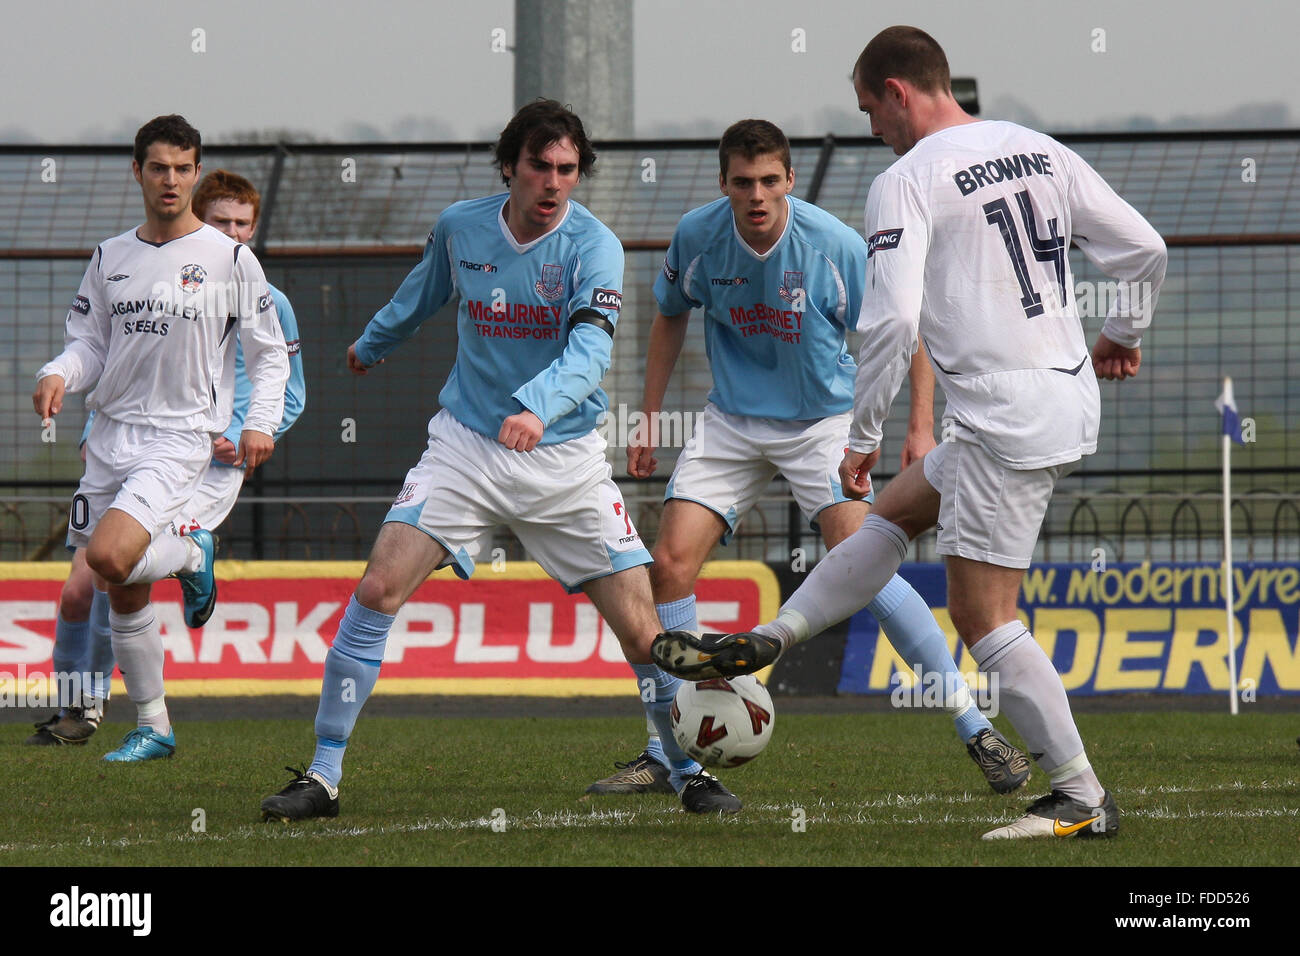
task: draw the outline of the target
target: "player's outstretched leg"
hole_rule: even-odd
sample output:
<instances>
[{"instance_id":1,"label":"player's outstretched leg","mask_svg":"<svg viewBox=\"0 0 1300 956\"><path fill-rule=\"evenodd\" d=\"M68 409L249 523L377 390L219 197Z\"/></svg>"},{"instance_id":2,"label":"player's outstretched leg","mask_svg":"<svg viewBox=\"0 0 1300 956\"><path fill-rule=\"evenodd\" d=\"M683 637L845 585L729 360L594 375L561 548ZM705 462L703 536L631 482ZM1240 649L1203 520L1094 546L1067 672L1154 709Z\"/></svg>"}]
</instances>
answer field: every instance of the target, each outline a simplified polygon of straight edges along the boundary
<instances>
[{"instance_id":1,"label":"player's outstretched leg","mask_svg":"<svg viewBox=\"0 0 1300 956\"><path fill-rule=\"evenodd\" d=\"M656 793L677 794L670 779L669 759L665 753L662 735L654 715L651 711L647 691L658 684L657 693L667 697L669 701L675 696L677 679L663 673L658 667L647 674L651 682L648 688L638 674L638 691L646 712L648 739L644 751L628 762L616 761L614 774L590 785L585 792L598 795ZM666 629L696 630L697 626L694 594L680 600L656 605L660 625Z\"/></svg>"},{"instance_id":2,"label":"player's outstretched leg","mask_svg":"<svg viewBox=\"0 0 1300 956\"><path fill-rule=\"evenodd\" d=\"M737 813L743 808L740 800L682 750L672 735L670 714L679 681L648 660L646 642L659 624L654 615L648 576L643 566L635 566L584 583L583 589L619 639L624 653L638 680L638 689L648 718L657 728L669 771L669 782L680 797L684 810L695 813Z\"/></svg>"},{"instance_id":3,"label":"player's outstretched leg","mask_svg":"<svg viewBox=\"0 0 1300 956\"><path fill-rule=\"evenodd\" d=\"M909 539L903 529L872 512L860 528L821 560L783 607L777 618L746 633L691 635L680 631L660 633L651 649L654 660L669 673L693 681L752 673L774 663L786 648L802 642L866 606L894 576L905 555Z\"/></svg>"},{"instance_id":4,"label":"player's outstretched leg","mask_svg":"<svg viewBox=\"0 0 1300 956\"><path fill-rule=\"evenodd\" d=\"M350 601L326 660L319 706L315 722L317 745L313 760L305 770L294 771L296 778L278 793L261 801L262 821L288 822L316 817L338 816L338 790L346 747L358 717L378 678L388 635L395 617L363 606L354 594Z\"/></svg>"},{"instance_id":5,"label":"player's outstretched leg","mask_svg":"<svg viewBox=\"0 0 1300 956\"><path fill-rule=\"evenodd\" d=\"M866 608L875 617L901 659L917 674L924 688L936 683L942 689L943 709L952 716L958 736L994 791L1000 794L1011 793L1025 785L1030 776L1030 765L1026 755L1008 742L978 709L948 647L946 638L929 607L911 585L896 574Z\"/></svg>"}]
</instances>

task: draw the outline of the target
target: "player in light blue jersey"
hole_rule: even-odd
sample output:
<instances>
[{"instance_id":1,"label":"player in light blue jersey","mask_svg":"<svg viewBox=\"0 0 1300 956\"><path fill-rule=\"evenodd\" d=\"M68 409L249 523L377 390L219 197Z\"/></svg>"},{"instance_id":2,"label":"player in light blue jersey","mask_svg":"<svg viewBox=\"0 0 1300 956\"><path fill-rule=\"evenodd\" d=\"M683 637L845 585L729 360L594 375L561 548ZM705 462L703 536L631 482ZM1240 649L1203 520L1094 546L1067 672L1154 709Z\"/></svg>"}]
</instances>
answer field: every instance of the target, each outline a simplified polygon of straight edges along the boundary
<instances>
[{"instance_id":1,"label":"player in light blue jersey","mask_svg":"<svg viewBox=\"0 0 1300 956\"><path fill-rule=\"evenodd\" d=\"M410 472L388 515L327 657L316 726L315 759L286 788L262 802L262 819L285 821L336 815L344 751L362 707L376 681L393 617L433 570L450 565L462 579L472 574L480 536L500 524L508 525L538 563L570 592L583 591L610 625L637 677L648 717L666 734L677 682L650 662L648 649L658 629L646 566L651 559L632 525L605 456L605 443L595 427L609 403L598 385L606 372L622 301L623 255L618 238L569 195L596 158L578 117L555 101L538 101L522 108L502 131L495 157L509 192L451 205L438 219L420 262L348 351L349 368L365 375L453 297L458 297L456 362L439 398L442 408L429 423L429 448ZM672 788L690 812L737 812L741 802L674 745L667 750Z\"/></svg>"},{"instance_id":2,"label":"player in light blue jersey","mask_svg":"<svg viewBox=\"0 0 1300 956\"><path fill-rule=\"evenodd\" d=\"M73 552L72 568L59 598L53 665L55 675L76 675L63 682L59 711L40 724L25 742L32 745L84 745L96 731L102 719L116 662L112 648L107 593L95 588L83 547ZM245 468L233 464L254 388L245 371L242 346L237 345L234 402L230 426L213 442L213 456L199 489L172 525L174 532L185 533L202 528L215 532L233 507L246 474ZM257 228L261 197L251 181L222 169L206 175L194 190L191 207L196 217L241 243L250 244ZM284 395L284 415L272 438L277 443L304 409L306 392L298 328L294 311L283 293L267 283L288 350L289 376ZM96 416L92 410L81 437L82 458Z\"/></svg>"},{"instance_id":3,"label":"player in light blue jersey","mask_svg":"<svg viewBox=\"0 0 1300 956\"><path fill-rule=\"evenodd\" d=\"M692 309L704 310L706 346L715 386L670 479L650 577L664 630L699 631L694 590L701 567L719 541L726 542L774 476L784 475L804 515L832 549L859 528L869 511L869 502L850 500L841 487L837 468L848 438L856 368L845 347L846 331L855 325L864 293L868 248L862 237L829 213L789 195L795 183L788 142L779 128L762 120L743 120L726 130L719 146L721 199L688 212L680 221L654 288L659 310L651 330L643 404L645 421L656 422ZM958 734L996 792L1011 792L1029 779L1028 761L978 712L929 607L903 578L896 576L869 607L905 664L944 687L944 708L953 716ZM912 408L903 466L933 448L933 375L920 348L912 362ZM662 776L660 740L652 736L645 752L611 777L592 785L593 792L641 792L641 780ZM628 450L628 471L633 477L650 478L656 467L654 432L636 437Z\"/></svg>"}]
</instances>

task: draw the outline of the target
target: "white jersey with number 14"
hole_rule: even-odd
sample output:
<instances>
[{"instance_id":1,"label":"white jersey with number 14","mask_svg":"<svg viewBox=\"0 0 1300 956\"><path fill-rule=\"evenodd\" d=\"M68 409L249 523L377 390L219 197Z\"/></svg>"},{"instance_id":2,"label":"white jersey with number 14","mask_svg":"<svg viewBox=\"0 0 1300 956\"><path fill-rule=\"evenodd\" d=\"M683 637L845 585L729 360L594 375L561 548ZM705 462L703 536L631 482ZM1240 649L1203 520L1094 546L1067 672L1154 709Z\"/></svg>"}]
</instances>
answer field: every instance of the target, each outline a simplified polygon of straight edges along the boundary
<instances>
[{"instance_id":1,"label":"white jersey with number 14","mask_svg":"<svg viewBox=\"0 0 1300 956\"><path fill-rule=\"evenodd\" d=\"M987 121L949 127L924 138L873 182L865 211L869 269L859 328L866 336L859 363L851 447L866 452L878 447L884 418L905 374L919 331L947 400L945 418L954 420L993 457L1012 469L1033 469L1074 461L1096 450L1101 400L1077 308L1068 254L1072 242L1107 275L1122 281L1102 332L1117 344L1135 348L1148 321L1165 271L1165 245L1153 228L1074 152L1045 135L1011 123Z\"/></svg>"}]
</instances>

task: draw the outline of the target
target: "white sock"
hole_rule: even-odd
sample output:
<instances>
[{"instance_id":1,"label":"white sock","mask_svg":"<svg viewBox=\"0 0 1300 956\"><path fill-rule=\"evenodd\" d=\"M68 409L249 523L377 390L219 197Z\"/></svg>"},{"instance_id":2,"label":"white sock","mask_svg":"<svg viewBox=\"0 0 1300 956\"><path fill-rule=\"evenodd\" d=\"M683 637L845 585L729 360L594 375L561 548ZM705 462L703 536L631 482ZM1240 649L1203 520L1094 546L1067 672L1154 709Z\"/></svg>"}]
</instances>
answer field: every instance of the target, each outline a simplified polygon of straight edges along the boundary
<instances>
[{"instance_id":1,"label":"white sock","mask_svg":"<svg viewBox=\"0 0 1300 956\"><path fill-rule=\"evenodd\" d=\"M894 576L905 557L909 539L901 528L875 514L869 514L860 529L829 552L817 565L782 608L780 616L774 622L755 628L755 632L779 638L788 647L818 634L832 625L848 618L871 602Z\"/></svg>"},{"instance_id":2,"label":"white sock","mask_svg":"<svg viewBox=\"0 0 1300 956\"><path fill-rule=\"evenodd\" d=\"M168 533L160 535L150 544L144 555L122 583L126 585L161 580L179 571L191 573L200 569L202 565L202 551L195 544L184 537L179 537Z\"/></svg>"},{"instance_id":3,"label":"white sock","mask_svg":"<svg viewBox=\"0 0 1300 956\"><path fill-rule=\"evenodd\" d=\"M154 609L151 604L134 613L122 614L110 610L110 625L112 629L112 645L129 698L140 707L160 702L164 693L163 670L164 653ZM166 723L165 707L162 721Z\"/></svg>"},{"instance_id":4,"label":"white sock","mask_svg":"<svg viewBox=\"0 0 1300 956\"><path fill-rule=\"evenodd\" d=\"M170 733L171 727L164 697L160 696L154 699L138 704L137 727L148 727L165 736Z\"/></svg>"},{"instance_id":5,"label":"white sock","mask_svg":"<svg viewBox=\"0 0 1300 956\"><path fill-rule=\"evenodd\" d=\"M1061 680L1050 660L1018 619L998 627L970 647L970 652L981 670L996 677L997 703L1024 741L1032 757L1049 776L1052 787L1089 806L1100 805L1105 793L1088 762L1082 741L1072 717L1067 696Z\"/></svg>"}]
</instances>

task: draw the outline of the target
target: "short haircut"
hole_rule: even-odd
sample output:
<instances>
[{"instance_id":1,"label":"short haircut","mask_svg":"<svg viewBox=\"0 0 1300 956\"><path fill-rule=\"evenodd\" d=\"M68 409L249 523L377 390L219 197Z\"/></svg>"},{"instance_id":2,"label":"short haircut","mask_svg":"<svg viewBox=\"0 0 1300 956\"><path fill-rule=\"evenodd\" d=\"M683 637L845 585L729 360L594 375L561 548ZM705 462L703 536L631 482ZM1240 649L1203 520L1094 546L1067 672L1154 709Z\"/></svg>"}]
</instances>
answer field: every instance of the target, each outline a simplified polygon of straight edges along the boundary
<instances>
[{"instance_id":1,"label":"short haircut","mask_svg":"<svg viewBox=\"0 0 1300 956\"><path fill-rule=\"evenodd\" d=\"M879 33L868 43L855 64L853 76L862 88L877 96L883 94L885 80L891 78L908 81L919 90L929 93L941 93L951 89L949 66L943 49L929 34L917 28L908 26L892 26Z\"/></svg>"},{"instance_id":2,"label":"short haircut","mask_svg":"<svg viewBox=\"0 0 1300 956\"><path fill-rule=\"evenodd\" d=\"M566 138L570 139L579 155L579 175L584 178L591 176L596 156L581 120L570 110L555 100L538 99L520 109L502 131L494 148L495 164L502 176L502 181L508 184L510 180L504 172L504 165L517 166L525 148L535 156L539 156L548 148Z\"/></svg>"},{"instance_id":3,"label":"short haircut","mask_svg":"<svg viewBox=\"0 0 1300 956\"><path fill-rule=\"evenodd\" d=\"M197 218L205 220L208 207L213 202L228 199L252 205L254 225L258 220L260 213L260 194L250 181L242 176L223 169L219 169L203 177L194 192L191 202L192 211Z\"/></svg>"},{"instance_id":4,"label":"short haircut","mask_svg":"<svg viewBox=\"0 0 1300 956\"><path fill-rule=\"evenodd\" d=\"M184 149L194 148L196 165L201 162L201 139L199 131L193 127L179 114L170 114L152 119L138 130L134 142L133 158L138 165L143 166L150 145L160 142Z\"/></svg>"},{"instance_id":5,"label":"short haircut","mask_svg":"<svg viewBox=\"0 0 1300 956\"><path fill-rule=\"evenodd\" d=\"M792 168L789 142L782 130L771 122L755 119L745 119L732 124L724 133L719 144L719 159L721 176L725 180L731 155L738 154L748 160L753 160L759 156L773 154L780 158L788 175Z\"/></svg>"}]
</instances>

